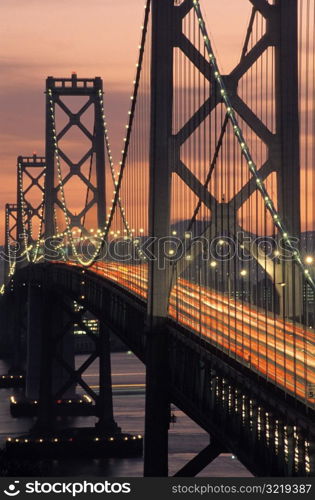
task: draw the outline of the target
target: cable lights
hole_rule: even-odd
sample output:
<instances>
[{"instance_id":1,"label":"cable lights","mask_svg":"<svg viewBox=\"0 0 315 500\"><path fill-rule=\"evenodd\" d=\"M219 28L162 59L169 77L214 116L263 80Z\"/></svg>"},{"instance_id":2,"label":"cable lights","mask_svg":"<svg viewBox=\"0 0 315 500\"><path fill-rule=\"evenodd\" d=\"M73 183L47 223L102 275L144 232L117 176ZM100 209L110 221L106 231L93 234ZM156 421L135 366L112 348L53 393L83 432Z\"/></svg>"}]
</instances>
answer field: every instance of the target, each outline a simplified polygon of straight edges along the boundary
<instances>
[{"instance_id":1,"label":"cable lights","mask_svg":"<svg viewBox=\"0 0 315 500\"><path fill-rule=\"evenodd\" d=\"M112 178L115 189L111 207L107 215L106 222L104 228L99 232L100 240L91 258L84 261L78 253L74 243L72 232L70 226L70 219L66 204L59 151L56 129L54 103L51 89L48 90L52 135L54 147L54 153L57 166L57 172L60 191L62 208L66 224L66 229L63 234L67 238L70 243L73 253L80 264L85 267L89 267L94 263L102 248L109 231L115 212L118 203L125 228L129 237L131 237L133 230L131 229L125 216L125 210L121 205L121 201L119 195L125 166L126 162L136 103L144 52L144 48L150 8L150 1L148 0L145 10L145 21L142 27L142 36L139 59L137 66L136 77L134 81L134 93L131 97L132 104L129 113L129 121L126 127L127 134L124 140L124 148L122 151L122 158L120 162L120 169L117 175L115 173L114 164L109 141L107 124L104 111L104 105L102 91L99 89L99 101L104 130L105 143L111 171ZM139 256L144 254L139 250Z\"/></svg>"},{"instance_id":2,"label":"cable lights","mask_svg":"<svg viewBox=\"0 0 315 500\"><path fill-rule=\"evenodd\" d=\"M121 180L126 163L134 118L141 72L142 68L144 52L150 9L150 0L148 0L144 7L145 11L145 16L144 23L141 27L142 33L141 42L138 46L139 50L139 59L136 65L136 75L133 81L134 88L133 95L130 96L131 103L131 107L128 113L129 117L128 122L125 126L127 132L123 140L124 146L121 151L122 155L120 162L119 161L120 168L119 172L115 173L113 158L111 155L110 143L108 133L107 124L106 124L102 97L100 91L100 101L102 113L106 147L108 155L112 178L115 189L114 193L115 195L114 202L118 191L119 194L121 184ZM126 217L125 210L121 203L121 199L118 195L118 204L125 229L128 238L132 239L134 230L131 229ZM137 252L140 258L145 258L143 252L137 248ZM140 228L140 233L144 233L144 230Z\"/></svg>"},{"instance_id":3,"label":"cable lights","mask_svg":"<svg viewBox=\"0 0 315 500\"><path fill-rule=\"evenodd\" d=\"M130 97L131 107L128 112L129 120L126 126L126 136L123 140L124 144L119 171L115 171L108 133L108 129L106 121L102 91L99 89L99 102L101 110L106 148L113 182L115 189L111 208L108 212L104 228L97 231L100 240L91 259L83 260L77 251L70 226L70 219L66 204L56 130L54 106L51 89L48 90L53 142L60 190L62 207L66 223L66 230L56 234L53 238L67 238L70 242L74 254L82 266L90 267L98 256L107 236L118 204L127 236L132 240L134 231L130 227L119 195L126 161L134 117L143 58L150 7L150 0L145 6L145 22L141 27L142 33L142 39L139 48L139 60L136 66L136 76L134 82L134 94ZM257 188L262 194L265 204L286 244L292 252L295 261L301 269L309 285L315 290L315 284L309 271L303 264L300 254L295 248L273 203L259 174L239 125L213 52L198 0L193 0L193 5L208 54L209 59L214 71L214 75L220 88L220 92L235 134L247 163L249 169L256 179ZM39 233L33 257L29 253L33 246L29 247L25 222L25 206L22 182L22 169L20 163L18 167L19 191L22 213L24 251L29 262L38 260L38 253L40 245L43 241L41 235L43 223L44 197L41 206L41 212ZM10 267L9 275L14 274L15 262ZM135 245L140 256L144 253ZM62 243L58 248L64 247L66 243ZM190 237L185 234L185 239Z\"/></svg>"},{"instance_id":4,"label":"cable lights","mask_svg":"<svg viewBox=\"0 0 315 500\"><path fill-rule=\"evenodd\" d=\"M52 134L54 146L54 154L56 162L58 179L60 192L62 209L63 211L66 224L66 228L64 232L56 236L59 237L65 237L70 243L73 253L80 264L83 266L89 267L95 260L101 248L102 242L101 240L92 257L88 260L84 261L78 253L76 247L74 243L68 209L67 209L64 190L64 184L62 176L61 166L59 152L56 130L54 107L54 104L52 96L52 91L50 88L48 91L50 111L51 124ZM103 236L106 235L107 227L107 223L101 235ZM61 244L59 248L66 245Z\"/></svg>"},{"instance_id":5,"label":"cable lights","mask_svg":"<svg viewBox=\"0 0 315 500\"><path fill-rule=\"evenodd\" d=\"M26 205L24 196L23 187L22 170L22 166L20 162L18 164L18 178L19 194L21 210L22 226L22 233L24 244L24 251L22 255L26 255L28 262L36 263L40 245L42 242L41 238L43 226L43 219L45 200L45 195L43 190L42 195L42 200L40 206L41 209L39 217L40 223L38 231L38 236L36 241L34 254L32 258L30 251L34 249L34 245L28 245L28 233L26 228L25 219L26 221L25 205ZM46 167L44 167L44 177L45 175L45 171Z\"/></svg>"},{"instance_id":6,"label":"cable lights","mask_svg":"<svg viewBox=\"0 0 315 500\"><path fill-rule=\"evenodd\" d=\"M220 93L227 110L229 118L233 126L234 133L238 141L242 151L242 153L246 160L250 171L254 176L256 178L257 188L262 195L266 206L272 217L280 233L284 237L286 245L292 252L294 260L303 272L308 283L315 292L315 284L309 272L303 264L300 254L296 249L288 234L282 221L268 193L263 181L259 176L259 173L250 152L237 119L224 82L220 73L212 48L200 7L199 0L193 0L193 7L197 16L200 28L208 54L209 59L213 69L215 78L220 87Z\"/></svg>"}]
</instances>

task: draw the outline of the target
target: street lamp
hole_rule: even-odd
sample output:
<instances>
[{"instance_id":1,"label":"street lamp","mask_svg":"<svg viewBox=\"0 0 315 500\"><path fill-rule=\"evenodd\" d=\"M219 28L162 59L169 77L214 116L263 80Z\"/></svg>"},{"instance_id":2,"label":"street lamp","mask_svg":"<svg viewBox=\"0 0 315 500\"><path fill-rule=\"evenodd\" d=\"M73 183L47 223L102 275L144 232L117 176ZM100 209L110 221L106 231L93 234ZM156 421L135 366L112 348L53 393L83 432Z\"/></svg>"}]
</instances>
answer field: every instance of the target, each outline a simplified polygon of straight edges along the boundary
<instances>
[{"instance_id":1,"label":"street lamp","mask_svg":"<svg viewBox=\"0 0 315 500\"><path fill-rule=\"evenodd\" d=\"M313 256L309 255L305 257L305 260L306 264L311 265L314 261L314 260Z\"/></svg>"}]
</instances>

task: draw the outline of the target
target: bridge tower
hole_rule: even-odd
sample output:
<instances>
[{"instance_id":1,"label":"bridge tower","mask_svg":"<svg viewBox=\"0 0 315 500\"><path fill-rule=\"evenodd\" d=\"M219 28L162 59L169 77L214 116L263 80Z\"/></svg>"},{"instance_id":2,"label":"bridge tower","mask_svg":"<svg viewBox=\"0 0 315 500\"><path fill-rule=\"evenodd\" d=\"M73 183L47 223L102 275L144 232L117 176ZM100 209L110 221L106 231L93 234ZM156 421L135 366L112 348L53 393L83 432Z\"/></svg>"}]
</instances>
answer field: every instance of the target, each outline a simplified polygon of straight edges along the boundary
<instances>
[{"instance_id":1,"label":"bridge tower","mask_svg":"<svg viewBox=\"0 0 315 500\"><path fill-rule=\"evenodd\" d=\"M277 174L278 200L280 213L290 234L300 241L301 232L300 209L300 143L299 110L298 53L298 0L276 0L275 5L265 13L267 22L269 27L267 32L275 46L275 92L276 114L276 130L274 143L269 145L269 158ZM292 261L284 263L275 270L277 284L283 281L287 284L287 294L276 285L280 300L280 308L289 317L301 317L303 306L302 278L300 272Z\"/></svg>"},{"instance_id":2,"label":"bridge tower","mask_svg":"<svg viewBox=\"0 0 315 500\"><path fill-rule=\"evenodd\" d=\"M173 64L174 0L152 0L152 40L151 63L151 121L150 146L149 235L158 239L165 238L169 234L171 191L170 141L172 132L173 80ZM168 433L170 406L168 391L167 329L166 322L168 303L170 268L168 262L165 269L160 269L159 246L156 241L152 252L158 259L149 261L148 334L147 347L146 394L145 428L144 475L151 476L168 476Z\"/></svg>"},{"instance_id":3,"label":"bridge tower","mask_svg":"<svg viewBox=\"0 0 315 500\"><path fill-rule=\"evenodd\" d=\"M103 93L103 87L101 78L78 78L74 72L70 78L56 78L49 76L46 81L46 148L45 197L44 231L45 239L53 237L59 230L57 218L57 212L61 213L66 223L67 229L78 228L83 235L88 233L85 227L85 220L96 208L96 223L99 227L103 227L105 223L105 165L104 124L101 104ZM30 398L37 396L41 393L43 385L43 379L40 368L40 361L45 354L45 342L41 346L35 341L45 327L43 320L32 325L32 320L41 299L35 284L35 291L30 288L29 326L28 324L29 338L28 347L32 353L27 357L32 360L26 383L27 394ZM80 181L80 189L87 189L86 204L78 214L71 210L63 197L63 190L71 180ZM81 158L74 160L61 142L68 140L74 128L80 131L88 143L87 149ZM74 366L74 349L72 335L62 335L58 348L66 360L67 366ZM55 383L60 384L66 375L65 369L60 371L57 363L50 360L46 369L46 373L54 373ZM42 419L48 418L50 399L47 395L43 400L47 403L43 405ZM60 314L57 331L66 329L67 321L64 314ZM57 108L62 111L67 120L66 124L61 126L56 116ZM95 175L92 174L92 165L95 159ZM53 300L53 306L58 312L58 306ZM43 391L51 395L52 388ZM80 110L74 109L77 103ZM66 306L71 310L71 303ZM92 115L92 125L89 124ZM88 171L85 166L89 165ZM73 391L70 386L68 390Z\"/></svg>"},{"instance_id":4,"label":"bridge tower","mask_svg":"<svg viewBox=\"0 0 315 500\"><path fill-rule=\"evenodd\" d=\"M4 272L6 281L13 272L27 262L27 255L31 255L28 249L41 235L42 220L44 199L44 189L45 157L36 156L35 152L32 156L18 156L17 161L17 204L6 204L5 213L5 249ZM10 334L10 349L13 353L13 357L10 372L20 374L23 370L27 332L26 311L26 287L12 285L13 289L8 298L11 302L4 312L6 324L6 329ZM39 227L38 234L34 234L33 229L34 225ZM36 200L33 198L36 192Z\"/></svg>"},{"instance_id":5,"label":"bridge tower","mask_svg":"<svg viewBox=\"0 0 315 500\"><path fill-rule=\"evenodd\" d=\"M19 244L19 255L26 250L25 246L33 244L41 238L44 204L44 183L46 164L46 158L35 153L31 156L19 156L17 159L17 240ZM34 234L34 226L38 226L38 234Z\"/></svg>"},{"instance_id":6,"label":"bridge tower","mask_svg":"<svg viewBox=\"0 0 315 500\"><path fill-rule=\"evenodd\" d=\"M264 180L274 171L277 177L279 211L291 236L300 237L300 213L299 209L300 189L298 98L298 57L297 0L276 0L272 6L267 0L249 0L255 10L261 14L266 22L266 33L251 50L245 51L241 60L230 74L223 76L234 109L266 146L268 151L267 162L260 168L260 177ZM183 128L174 135L172 131L173 87L173 50L178 47L209 82L215 82L214 69L183 32L183 18L194 8L193 0L152 0L151 105L150 178L149 222L149 235L158 238L169 236L171 187L172 172L176 172L181 179L213 213L226 214L223 224L228 229L236 226L237 210L258 189L252 178L228 204L215 199L180 159L180 147L223 100L219 92L212 95L187 121ZM170 281L170 264L163 269L159 267L159 248L155 243L154 254L158 258L149 263L149 279L147 367L146 426L145 455L145 475L166 476L168 472L168 430L169 422L167 329L166 322ZM263 122L244 102L238 94L238 84L244 74L253 66L268 47L275 47L275 77L276 129L273 134ZM287 316L293 317L299 314L299 307L293 296L294 285L299 296L300 272L293 263L272 268L270 273ZM215 216L205 234L210 239L215 236ZM285 281L290 286L280 289L281 282ZM229 224L229 217L236 224Z\"/></svg>"},{"instance_id":7,"label":"bridge tower","mask_svg":"<svg viewBox=\"0 0 315 500\"><path fill-rule=\"evenodd\" d=\"M46 156L47 166L45 182L45 237L52 237L56 232L56 209L66 210L70 227L76 227L85 234L84 222L85 218L96 205L97 213L97 224L99 228L105 225L105 164L104 129L101 102L103 91L103 86L101 78L78 78L74 72L70 78L60 78L48 77L46 81ZM92 195L79 214L73 213L67 208L63 207L60 192L61 188L59 182L56 161L56 147L54 133L58 142L62 139L66 139L68 132L76 126L91 145L79 161L72 161L58 144L58 155L68 169L63 180L64 187L71 179L78 178L82 181L82 188L87 188ZM57 106L67 115L68 123L60 130L53 129L58 126L54 119ZM71 110L65 99L70 97L86 98L86 101L78 111ZM83 164L91 160L95 154L96 168L95 183L89 173L83 172ZM90 131L83 121L83 116L91 107L94 112L94 125Z\"/></svg>"}]
</instances>

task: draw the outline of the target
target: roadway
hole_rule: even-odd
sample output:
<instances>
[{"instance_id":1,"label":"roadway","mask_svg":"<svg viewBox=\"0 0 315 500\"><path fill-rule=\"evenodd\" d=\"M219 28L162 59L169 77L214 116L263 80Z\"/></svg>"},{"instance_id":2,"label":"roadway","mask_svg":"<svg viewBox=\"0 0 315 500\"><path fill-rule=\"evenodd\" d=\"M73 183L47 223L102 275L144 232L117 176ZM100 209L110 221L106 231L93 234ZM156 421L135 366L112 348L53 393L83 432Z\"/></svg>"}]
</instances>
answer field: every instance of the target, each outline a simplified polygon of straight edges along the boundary
<instances>
[{"instance_id":1,"label":"roadway","mask_svg":"<svg viewBox=\"0 0 315 500\"><path fill-rule=\"evenodd\" d=\"M314 345L315 335L313 331L303 326L270 314L254 306L228 297L224 294L188 281L180 277L170 293L169 310L170 317L203 338L235 359L249 367L250 369L294 395L304 402L313 405L315 401L309 394L310 386L315 384L315 368ZM98 262L91 266L90 270L120 285L145 300L147 296L147 265L129 265L114 263Z\"/></svg>"}]
</instances>

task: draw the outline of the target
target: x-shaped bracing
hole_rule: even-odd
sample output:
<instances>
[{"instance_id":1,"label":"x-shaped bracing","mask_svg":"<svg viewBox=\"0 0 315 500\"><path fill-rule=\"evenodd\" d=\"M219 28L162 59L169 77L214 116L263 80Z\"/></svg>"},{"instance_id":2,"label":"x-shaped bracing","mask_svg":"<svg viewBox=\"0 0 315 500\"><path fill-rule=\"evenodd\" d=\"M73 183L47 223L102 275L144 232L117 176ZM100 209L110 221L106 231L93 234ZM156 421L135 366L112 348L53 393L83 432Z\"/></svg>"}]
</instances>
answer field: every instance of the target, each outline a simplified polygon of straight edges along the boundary
<instances>
[{"instance_id":1,"label":"x-shaped bracing","mask_svg":"<svg viewBox=\"0 0 315 500\"><path fill-rule=\"evenodd\" d=\"M75 175L79 177L82 182L87 186L88 190L93 193L93 197L82 209L79 214L73 214L67 207L67 212L73 226L76 225L85 232L85 230L81 222L81 220L96 203L97 199L96 195L97 189L85 175L81 172L81 168L84 163L90 159L91 161L94 153L94 137L81 121L82 116L95 102L94 98L91 95L86 102L77 113L73 113L65 103L61 100L59 96L56 96L55 101L58 105L69 118L67 125L57 134L57 138L58 142L62 139L73 126L77 126L81 131L89 140L92 144L91 148L86 152L78 162L74 163L71 160L59 146L59 154L62 159L69 167L69 172L63 179L63 185L65 186L70 179ZM57 196L56 203L61 210L63 208L60 200ZM59 185L54 189L59 192Z\"/></svg>"},{"instance_id":2,"label":"x-shaped bracing","mask_svg":"<svg viewBox=\"0 0 315 500\"><path fill-rule=\"evenodd\" d=\"M230 234L234 234L236 230L244 233L237 221L237 212L257 189L256 179L252 176L232 198L229 202L223 203L217 200L215 196L209 192L208 187L210 179L208 174L205 184L201 182L180 157L180 148L198 128L211 113L223 100L218 88L214 85L215 79L213 67L184 34L181 26L183 18L188 14L193 7L193 0L185 0L178 8L177 32L174 37L175 44L211 84L211 94L172 138L172 151L170 155L173 160L172 169L197 197L198 201L194 216L202 203L214 214L221 214L221 226ZM277 149L276 141L277 137L251 109L237 93L238 84L241 79L269 47L274 46L276 42L275 37L275 8L264 0L250 0L253 6L252 12L242 52L241 60L228 75L223 76L233 107L237 113L254 133L267 147L269 153L268 158L259 169L259 178L264 182L269 175L277 170L273 160L273 151ZM248 45L255 17L258 11L267 19L267 27L265 33L249 51ZM258 258L258 252L254 251L254 256L263 266L270 277L274 280L274 269L275 263L265 256ZM215 237L214 221L211 221L203 236L208 237ZM183 271L188 264L183 259L178 271ZM217 149L221 147L222 138L220 136L214 157L218 155ZM209 172L213 171L216 162L212 162ZM225 121L222 128L224 134L227 129Z\"/></svg>"},{"instance_id":3,"label":"x-shaped bracing","mask_svg":"<svg viewBox=\"0 0 315 500\"><path fill-rule=\"evenodd\" d=\"M44 180L46 164L45 157L37 156L34 152L33 156L20 156L17 158L18 168L18 189L21 193L18 193L18 230L21 234L23 227L22 229L23 222L22 223L23 211L27 216L27 221L24 221L28 226L27 237L29 242L35 242L32 233L32 222L35 216L37 217L40 223L42 221L44 197L37 206L31 200L26 198L26 195L31 195L33 188L39 188L42 198L44 194ZM28 179L30 181L28 186L24 189L24 179ZM32 171L37 168L37 174ZM20 206L23 200L24 207ZM19 168L20 170L20 177L19 174Z\"/></svg>"},{"instance_id":4,"label":"x-shaped bracing","mask_svg":"<svg viewBox=\"0 0 315 500\"><path fill-rule=\"evenodd\" d=\"M229 75L223 77L229 90L234 109L252 130L266 145L268 149L272 148L276 137L263 122L247 105L237 94L238 82L268 48L274 44L270 34L266 32L250 51L244 54L241 60ZM205 187L188 168L180 158L180 148L198 128L202 123L223 100L219 92L212 91L210 96L189 119L173 137L173 152L171 156L174 160L173 169L185 183L203 202L210 210L214 210L218 202L214 196L209 193ZM204 76L210 83L214 83L215 79L212 66L181 31L175 38L175 44ZM248 199L256 189L255 180L251 178L232 199L229 203L230 208L239 209ZM254 7L253 8L269 18L273 12L270 5L263 0L250 0ZM260 169L260 177L264 180L276 169L272 164L272 158L269 158ZM181 19L193 8L192 0L187 0L178 8Z\"/></svg>"}]
</instances>

